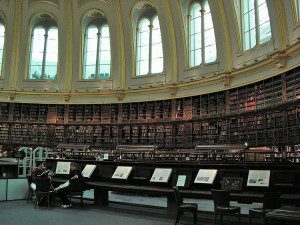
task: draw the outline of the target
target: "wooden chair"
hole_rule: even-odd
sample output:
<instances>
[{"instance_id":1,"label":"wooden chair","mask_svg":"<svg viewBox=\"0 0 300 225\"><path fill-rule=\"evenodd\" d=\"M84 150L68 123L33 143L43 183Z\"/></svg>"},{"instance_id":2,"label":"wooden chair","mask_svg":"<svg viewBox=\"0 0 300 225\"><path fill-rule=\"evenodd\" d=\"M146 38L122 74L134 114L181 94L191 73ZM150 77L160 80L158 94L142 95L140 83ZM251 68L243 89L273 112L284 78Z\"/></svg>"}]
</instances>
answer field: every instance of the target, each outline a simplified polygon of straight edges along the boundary
<instances>
[{"instance_id":1,"label":"wooden chair","mask_svg":"<svg viewBox=\"0 0 300 225\"><path fill-rule=\"evenodd\" d=\"M68 194L70 200L71 202L71 198L80 198L80 206L83 207L83 193L85 189L85 179L83 178L77 178L79 179L75 179L70 182L70 190Z\"/></svg>"},{"instance_id":2,"label":"wooden chair","mask_svg":"<svg viewBox=\"0 0 300 225\"><path fill-rule=\"evenodd\" d=\"M227 190L218 190L212 189L211 191L213 199L214 205L214 225L216 224L217 215L220 215L220 220L222 225L224 215L227 216L227 221L229 225L229 219L230 215L238 215L239 223L240 225L241 223L240 212L241 208L236 206L230 206L230 192Z\"/></svg>"},{"instance_id":3,"label":"wooden chair","mask_svg":"<svg viewBox=\"0 0 300 225\"><path fill-rule=\"evenodd\" d=\"M175 186L174 188L173 186L174 197L175 195L175 200L177 208L176 217L175 225L177 224L181 216L184 212L192 212L193 214L193 224L196 225L197 223L197 213L198 205L195 203L183 203L183 199L181 196L177 186Z\"/></svg>"},{"instance_id":4,"label":"wooden chair","mask_svg":"<svg viewBox=\"0 0 300 225\"><path fill-rule=\"evenodd\" d=\"M55 194L53 193L55 193L52 187L51 182L49 178L35 178L36 190L36 200L35 207L40 203L43 198L46 198L46 204L48 208L50 204L50 196Z\"/></svg>"},{"instance_id":5,"label":"wooden chair","mask_svg":"<svg viewBox=\"0 0 300 225\"><path fill-rule=\"evenodd\" d=\"M261 208L257 208L249 209L249 224L251 225L252 223L252 219L253 217L262 218L265 225L268 224L266 217L265 218L266 214L267 213L275 209L281 208L280 207L280 198L281 192L265 192L263 198L263 207Z\"/></svg>"}]
</instances>

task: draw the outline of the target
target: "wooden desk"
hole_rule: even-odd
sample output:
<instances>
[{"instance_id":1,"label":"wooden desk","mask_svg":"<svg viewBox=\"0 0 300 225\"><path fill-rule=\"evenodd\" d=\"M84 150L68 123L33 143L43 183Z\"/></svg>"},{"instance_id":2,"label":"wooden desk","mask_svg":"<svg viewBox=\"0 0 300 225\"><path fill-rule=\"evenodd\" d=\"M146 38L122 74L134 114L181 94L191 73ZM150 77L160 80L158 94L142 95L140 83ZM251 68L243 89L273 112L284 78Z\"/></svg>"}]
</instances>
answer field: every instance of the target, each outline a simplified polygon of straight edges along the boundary
<instances>
[{"instance_id":1,"label":"wooden desk","mask_svg":"<svg viewBox=\"0 0 300 225\"><path fill-rule=\"evenodd\" d=\"M284 208L276 209L266 214L266 217L268 221L274 221L286 222L289 224L295 224L295 225L300 223L300 207L282 207ZM284 224L286 224L285 222Z\"/></svg>"}]
</instances>

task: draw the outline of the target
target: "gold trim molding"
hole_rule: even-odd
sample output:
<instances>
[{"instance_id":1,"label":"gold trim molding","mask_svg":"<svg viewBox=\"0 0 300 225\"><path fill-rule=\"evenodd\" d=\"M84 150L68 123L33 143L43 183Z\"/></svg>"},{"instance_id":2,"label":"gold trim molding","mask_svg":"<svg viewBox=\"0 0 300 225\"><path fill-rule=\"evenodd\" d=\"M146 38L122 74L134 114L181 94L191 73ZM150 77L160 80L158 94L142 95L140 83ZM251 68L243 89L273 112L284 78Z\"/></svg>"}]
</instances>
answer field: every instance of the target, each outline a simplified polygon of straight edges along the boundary
<instances>
[{"instance_id":1,"label":"gold trim molding","mask_svg":"<svg viewBox=\"0 0 300 225\"><path fill-rule=\"evenodd\" d=\"M85 4L94 0L78 0L78 6L80 7ZM107 0L98 0L98 1L103 3L108 4Z\"/></svg>"},{"instance_id":2,"label":"gold trim molding","mask_svg":"<svg viewBox=\"0 0 300 225\"><path fill-rule=\"evenodd\" d=\"M59 9L60 7L60 1L58 0L29 0L28 3L28 8L32 7L32 6L37 4L44 3L50 4L54 6Z\"/></svg>"}]
</instances>

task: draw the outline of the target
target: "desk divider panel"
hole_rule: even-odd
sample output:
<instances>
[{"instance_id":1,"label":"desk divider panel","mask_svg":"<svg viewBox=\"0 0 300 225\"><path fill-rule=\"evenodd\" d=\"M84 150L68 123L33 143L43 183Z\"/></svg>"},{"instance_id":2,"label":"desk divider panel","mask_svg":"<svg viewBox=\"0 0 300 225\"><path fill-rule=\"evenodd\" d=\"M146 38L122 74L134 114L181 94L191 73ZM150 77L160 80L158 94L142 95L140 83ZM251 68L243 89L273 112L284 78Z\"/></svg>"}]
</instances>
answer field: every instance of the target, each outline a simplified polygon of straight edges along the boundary
<instances>
[{"instance_id":1,"label":"desk divider panel","mask_svg":"<svg viewBox=\"0 0 300 225\"><path fill-rule=\"evenodd\" d=\"M70 172L70 166L71 162L66 162L58 161L56 167L56 174L64 174L68 175Z\"/></svg>"},{"instance_id":2,"label":"desk divider panel","mask_svg":"<svg viewBox=\"0 0 300 225\"><path fill-rule=\"evenodd\" d=\"M150 180L150 182L161 183L168 183L170 177L172 172L172 169L170 168L156 168Z\"/></svg>"},{"instance_id":3,"label":"desk divider panel","mask_svg":"<svg viewBox=\"0 0 300 225\"><path fill-rule=\"evenodd\" d=\"M194 183L199 184L213 184L213 183L215 179L217 174L217 170L215 169L199 169L198 173L194 181Z\"/></svg>"},{"instance_id":4,"label":"desk divider panel","mask_svg":"<svg viewBox=\"0 0 300 225\"><path fill-rule=\"evenodd\" d=\"M118 166L115 171L112 177L114 179L116 179L127 180L132 170L132 167L130 166Z\"/></svg>"},{"instance_id":5,"label":"desk divider panel","mask_svg":"<svg viewBox=\"0 0 300 225\"><path fill-rule=\"evenodd\" d=\"M248 178L247 182L247 186L262 187L269 187L270 175L270 170L249 170Z\"/></svg>"}]
</instances>

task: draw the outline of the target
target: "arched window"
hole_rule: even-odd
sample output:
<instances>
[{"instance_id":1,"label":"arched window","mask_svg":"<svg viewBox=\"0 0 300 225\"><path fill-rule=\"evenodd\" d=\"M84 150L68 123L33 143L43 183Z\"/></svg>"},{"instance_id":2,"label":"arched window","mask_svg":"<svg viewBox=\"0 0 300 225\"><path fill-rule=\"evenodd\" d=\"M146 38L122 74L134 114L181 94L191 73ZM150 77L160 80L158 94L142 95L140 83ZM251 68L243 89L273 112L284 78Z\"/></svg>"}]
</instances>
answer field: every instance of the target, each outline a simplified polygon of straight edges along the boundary
<instances>
[{"instance_id":1,"label":"arched window","mask_svg":"<svg viewBox=\"0 0 300 225\"><path fill-rule=\"evenodd\" d=\"M0 19L0 76L2 76L2 65L3 63L2 64L3 58L4 42L5 40L5 28L4 24Z\"/></svg>"},{"instance_id":2,"label":"arched window","mask_svg":"<svg viewBox=\"0 0 300 225\"><path fill-rule=\"evenodd\" d=\"M136 75L139 76L146 75L155 74L163 72L163 54L161 34L159 19L156 13L151 13L146 16L141 18L138 23L137 35L137 39L136 52L137 50L136 59Z\"/></svg>"},{"instance_id":3,"label":"arched window","mask_svg":"<svg viewBox=\"0 0 300 225\"><path fill-rule=\"evenodd\" d=\"M84 61L83 66L84 64L83 79L86 80L98 80L109 79L111 76L111 57L110 38L109 27L106 20L102 18L97 18L90 22L86 29L85 36L84 57Z\"/></svg>"},{"instance_id":4,"label":"arched window","mask_svg":"<svg viewBox=\"0 0 300 225\"><path fill-rule=\"evenodd\" d=\"M214 29L211 14L209 5L207 0L205 0L200 2L196 2L190 6L189 15L189 66L192 67L198 66L202 63L209 63L214 61L217 59L217 55Z\"/></svg>"},{"instance_id":5,"label":"arched window","mask_svg":"<svg viewBox=\"0 0 300 225\"><path fill-rule=\"evenodd\" d=\"M58 31L57 26L55 22L51 20L44 20L37 23L32 30L30 54L29 79L38 80L55 80L57 77L58 52Z\"/></svg>"},{"instance_id":6,"label":"arched window","mask_svg":"<svg viewBox=\"0 0 300 225\"><path fill-rule=\"evenodd\" d=\"M296 19L297 23L300 23L300 0L294 0L294 4L296 13Z\"/></svg>"},{"instance_id":7,"label":"arched window","mask_svg":"<svg viewBox=\"0 0 300 225\"><path fill-rule=\"evenodd\" d=\"M252 48L257 45L265 43L271 39L271 31L270 20L267 5L265 0L241 0L241 4L242 32L243 46L243 50L247 50Z\"/></svg>"}]
</instances>

